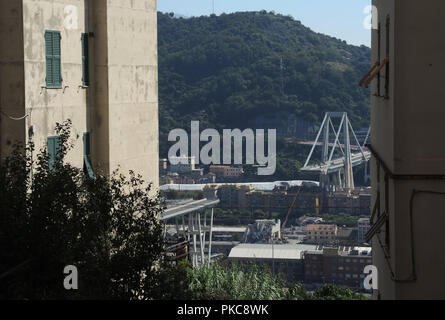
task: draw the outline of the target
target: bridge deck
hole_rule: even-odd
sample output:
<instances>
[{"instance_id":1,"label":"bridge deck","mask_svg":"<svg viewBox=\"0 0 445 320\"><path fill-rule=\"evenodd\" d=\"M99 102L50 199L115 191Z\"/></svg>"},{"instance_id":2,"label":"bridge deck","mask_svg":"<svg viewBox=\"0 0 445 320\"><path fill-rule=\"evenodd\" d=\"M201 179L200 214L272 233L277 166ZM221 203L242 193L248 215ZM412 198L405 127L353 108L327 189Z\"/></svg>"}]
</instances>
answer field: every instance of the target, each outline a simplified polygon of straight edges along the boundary
<instances>
[{"instance_id":1,"label":"bridge deck","mask_svg":"<svg viewBox=\"0 0 445 320\"><path fill-rule=\"evenodd\" d=\"M203 199L201 200L191 201L181 205L172 206L167 208L163 214L160 219L162 220L166 220L184 215L209 208L215 207L220 201L219 199Z\"/></svg>"},{"instance_id":2,"label":"bridge deck","mask_svg":"<svg viewBox=\"0 0 445 320\"><path fill-rule=\"evenodd\" d=\"M315 173L332 173L340 171L344 168L344 158L333 159L330 163L325 163L307 166L300 169L302 172ZM364 157L361 152L359 153L355 153L351 154L351 162L353 167L361 164L366 161L368 161L371 157L371 153L368 151L364 151Z\"/></svg>"}]
</instances>

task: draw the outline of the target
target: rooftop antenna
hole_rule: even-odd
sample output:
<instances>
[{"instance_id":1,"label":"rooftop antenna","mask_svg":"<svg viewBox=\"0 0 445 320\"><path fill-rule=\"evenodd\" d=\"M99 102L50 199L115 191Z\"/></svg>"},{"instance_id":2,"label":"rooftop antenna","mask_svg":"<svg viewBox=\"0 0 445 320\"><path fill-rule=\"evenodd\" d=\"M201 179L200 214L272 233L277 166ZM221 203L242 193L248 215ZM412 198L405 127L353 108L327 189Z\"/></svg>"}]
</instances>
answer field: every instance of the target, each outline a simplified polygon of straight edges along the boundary
<instances>
[{"instance_id":1,"label":"rooftop antenna","mask_svg":"<svg viewBox=\"0 0 445 320\"><path fill-rule=\"evenodd\" d=\"M215 13L214 0L212 0L212 11L214 15Z\"/></svg>"}]
</instances>

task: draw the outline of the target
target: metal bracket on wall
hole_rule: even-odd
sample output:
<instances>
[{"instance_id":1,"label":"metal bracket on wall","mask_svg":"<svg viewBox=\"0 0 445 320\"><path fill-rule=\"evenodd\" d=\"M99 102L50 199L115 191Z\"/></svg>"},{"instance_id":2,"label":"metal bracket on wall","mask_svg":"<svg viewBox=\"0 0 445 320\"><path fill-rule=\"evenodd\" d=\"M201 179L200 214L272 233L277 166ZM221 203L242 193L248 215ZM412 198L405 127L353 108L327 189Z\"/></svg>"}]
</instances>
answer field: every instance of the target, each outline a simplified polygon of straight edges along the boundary
<instances>
[{"instance_id":1,"label":"metal bracket on wall","mask_svg":"<svg viewBox=\"0 0 445 320\"><path fill-rule=\"evenodd\" d=\"M388 14L386 21L386 58L381 62L381 25L379 22L377 30L378 34L377 61L361 80L360 79L359 85L368 88L370 84L373 80L377 78L377 92L374 96L379 97L386 99L389 99L389 74L390 70L389 66L390 58L390 40L389 42L390 34L390 18ZM381 75L380 74L384 67L385 69L385 95L381 95L380 91L381 83L380 79Z\"/></svg>"}]
</instances>

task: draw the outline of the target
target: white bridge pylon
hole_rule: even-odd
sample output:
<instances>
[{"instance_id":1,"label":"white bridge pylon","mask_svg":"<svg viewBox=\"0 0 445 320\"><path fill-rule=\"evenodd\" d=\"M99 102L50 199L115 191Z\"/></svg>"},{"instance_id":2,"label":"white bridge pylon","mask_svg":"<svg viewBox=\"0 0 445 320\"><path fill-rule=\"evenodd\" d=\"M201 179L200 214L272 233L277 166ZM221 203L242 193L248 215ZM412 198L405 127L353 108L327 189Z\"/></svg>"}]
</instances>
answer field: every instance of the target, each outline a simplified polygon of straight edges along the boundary
<instances>
[{"instance_id":1,"label":"white bridge pylon","mask_svg":"<svg viewBox=\"0 0 445 320\"><path fill-rule=\"evenodd\" d=\"M347 189L354 188L353 167L369 161L371 155L365 146L370 134L370 129L369 129L364 142L360 145L346 112L327 112L305 163L300 171L310 173L316 173L320 174L320 182L322 187L326 188ZM321 144L322 149L320 162L310 165L311 159L316 146ZM333 118L341 119L337 129L334 125ZM340 149L342 156L334 158L334 153ZM351 146L351 136L355 143ZM358 150L358 152L353 153L351 149ZM332 141L331 136L335 140ZM367 172L367 167L364 171Z\"/></svg>"},{"instance_id":2,"label":"white bridge pylon","mask_svg":"<svg viewBox=\"0 0 445 320\"><path fill-rule=\"evenodd\" d=\"M213 209L220 201L216 196L216 189L213 197L199 200L186 201L185 203L178 205L168 207L160 217L161 221L170 221L174 219L177 235L182 235L185 240L190 244L190 254L193 267L200 267L206 264L210 265L212 258L212 247L213 217L214 213ZM205 256L206 234L209 234L208 249L208 257ZM210 208L210 226L207 225L207 211ZM166 224L165 226L164 234L166 234ZM198 243L199 245L199 252L198 249Z\"/></svg>"}]
</instances>

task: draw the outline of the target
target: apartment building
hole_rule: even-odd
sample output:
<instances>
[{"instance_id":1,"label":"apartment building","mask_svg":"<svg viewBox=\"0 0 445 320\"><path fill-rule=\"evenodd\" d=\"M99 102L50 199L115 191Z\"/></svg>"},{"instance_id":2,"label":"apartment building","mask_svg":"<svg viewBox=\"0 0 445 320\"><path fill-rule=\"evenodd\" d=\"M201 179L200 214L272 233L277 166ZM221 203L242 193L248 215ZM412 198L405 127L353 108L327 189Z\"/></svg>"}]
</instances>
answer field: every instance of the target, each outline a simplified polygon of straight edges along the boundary
<instances>
[{"instance_id":1,"label":"apartment building","mask_svg":"<svg viewBox=\"0 0 445 320\"><path fill-rule=\"evenodd\" d=\"M371 160L372 206L371 228L368 234L373 246L373 264L378 268L378 283L373 296L378 299L445 299L445 255L440 254L445 244L443 229L445 222L445 157L443 121L445 116L443 76L445 72L445 24L443 20L445 2L433 0L373 0L372 4L376 7L375 28L372 32L372 47L371 64L373 68L364 83L369 85L371 96L371 116L372 136L370 149L373 155Z\"/></svg>"},{"instance_id":2,"label":"apartment building","mask_svg":"<svg viewBox=\"0 0 445 320\"><path fill-rule=\"evenodd\" d=\"M132 170L141 174L146 181L158 186L158 132L157 51L157 13L155 0L114 1L106 0L15 0L0 2L0 40L3 45L0 55L0 160L9 155L15 142L25 143L32 140L37 150L47 147L51 163L55 158L60 140L55 131L56 123L62 123L68 119L72 121L72 138L75 144L74 149L67 154L67 161L78 167L84 167L91 176L96 172L108 175L120 166L122 173Z\"/></svg>"},{"instance_id":3,"label":"apartment building","mask_svg":"<svg viewBox=\"0 0 445 320\"><path fill-rule=\"evenodd\" d=\"M370 227L370 219L368 218L360 218L357 223L357 242L361 244L366 242L366 233L369 231Z\"/></svg>"},{"instance_id":4,"label":"apartment building","mask_svg":"<svg viewBox=\"0 0 445 320\"><path fill-rule=\"evenodd\" d=\"M226 178L235 178L241 176L244 172L242 167L236 167L221 165L211 165L209 169L210 172L216 174L218 178L219 177Z\"/></svg>"},{"instance_id":5,"label":"apartment building","mask_svg":"<svg viewBox=\"0 0 445 320\"><path fill-rule=\"evenodd\" d=\"M335 224L308 224L306 227L306 242L309 243L320 244L324 244L335 243L337 238L338 228Z\"/></svg>"}]
</instances>

